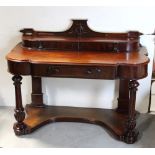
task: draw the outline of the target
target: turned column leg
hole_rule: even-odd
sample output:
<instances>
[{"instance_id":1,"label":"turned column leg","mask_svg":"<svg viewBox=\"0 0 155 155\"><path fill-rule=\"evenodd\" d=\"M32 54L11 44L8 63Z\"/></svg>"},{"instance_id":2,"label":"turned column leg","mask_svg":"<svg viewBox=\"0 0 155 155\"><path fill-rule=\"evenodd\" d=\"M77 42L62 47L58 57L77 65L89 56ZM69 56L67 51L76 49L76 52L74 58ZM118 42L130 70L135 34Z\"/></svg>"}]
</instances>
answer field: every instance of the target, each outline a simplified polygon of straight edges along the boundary
<instances>
[{"instance_id":1,"label":"turned column leg","mask_svg":"<svg viewBox=\"0 0 155 155\"><path fill-rule=\"evenodd\" d=\"M117 110L118 112L127 113L129 109L129 80L122 80L122 78L119 82L119 93L118 102L118 106Z\"/></svg>"},{"instance_id":2,"label":"turned column leg","mask_svg":"<svg viewBox=\"0 0 155 155\"><path fill-rule=\"evenodd\" d=\"M135 142L137 140L138 134L138 130L137 132L135 128L136 126L136 113L135 109L136 95L137 88L139 85L139 84L137 80L131 80L129 83L129 105L128 118L126 126L126 131L124 136L124 140L125 142L130 144Z\"/></svg>"},{"instance_id":3,"label":"turned column leg","mask_svg":"<svg viewBox=\"0 0 155 155\"><path fill-rule=\"evenodd\" d=\"M21 88L21 86L22 82L21 84L22 77L18 75L14 75L16 76L13 76L12 80L15 82L13 83L15 87L15 96L16 102L15 113L14 115L17 122L15 123L13 129L14 127L14 131L16 135L22 135L27 133L27 127L24 123L25 115L24 109L22 103Z\"/></svg>"},{"instance_id":4,"label":"turned column leg","mask_svg":"<svg viewBox=\"0 0 155 155\"><path fill-rule=\"evenodd\" d=\"M32 92L31 97L32 101L31 105L33 106L37 106L41 107L44 106L43 101L42 85L41 77L32 77Z\"/></svg>"}]
</instances>

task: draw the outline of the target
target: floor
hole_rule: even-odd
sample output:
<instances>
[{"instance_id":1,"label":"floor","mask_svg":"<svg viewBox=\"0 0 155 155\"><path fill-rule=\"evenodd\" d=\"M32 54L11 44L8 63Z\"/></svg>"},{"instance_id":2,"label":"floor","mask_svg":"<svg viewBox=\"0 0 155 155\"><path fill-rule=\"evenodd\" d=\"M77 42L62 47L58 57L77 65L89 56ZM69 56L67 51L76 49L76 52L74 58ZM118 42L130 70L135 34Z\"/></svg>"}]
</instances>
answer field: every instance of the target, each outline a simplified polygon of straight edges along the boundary
<instances>
[{"instance_id":1,"label":"floor","mask_svg":"<svg viewBox=\"0 0 155 155\"><path fill-rule=\"evenodd\" d=\"M155 147L155 115L144 114L140 116L139 116L137 125L140 130L140 134L138 142L134 144L126 144L122 142L115 139L108 134L105 129L99 126L90 124L80 123L57 123L49 124L39 129L35 132L31 134L22 136L19 137L15 136L13 131L12 126L15 120L14 119L13 114L14 112L12 107L1 107L0 110L0 122L1 126L0 133L0 147L6 148L11 147L33 147L35 148L40 147L49 148L47 147L54 148L109 148L117 148L115 147L124 148L134 148L139 147L137 148Z\"/></svg>"}]
</instances>

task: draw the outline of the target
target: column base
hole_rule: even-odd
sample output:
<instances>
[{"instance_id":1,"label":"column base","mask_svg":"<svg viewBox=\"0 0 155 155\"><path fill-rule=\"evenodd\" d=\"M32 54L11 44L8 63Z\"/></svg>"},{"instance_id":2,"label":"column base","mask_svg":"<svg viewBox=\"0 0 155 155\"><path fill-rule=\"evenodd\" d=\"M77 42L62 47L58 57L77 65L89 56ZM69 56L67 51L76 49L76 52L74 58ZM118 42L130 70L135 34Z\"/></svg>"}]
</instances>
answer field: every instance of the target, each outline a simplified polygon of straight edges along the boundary
<instances>
[{"instance_id":1,"label":"column base","mask_svg":"<svg viewBox=\"0 0 155 155\"><path fill-rule=\"evenodd\" d=\"M28 126L24 123L23 122L19 123L17 123L19 122L15 123L13 127L14 131L17 136L24 135L30 133Z\"/></svg>"},{"instance_id":2,"label":"column base","mask_svg":"<svg viewBox=\"0 0 155 155\"><path fill-rule=\"evenodd\" d=\"M137 141L137 140L139 133L136 129L132 131L127 131L121 138L121 140L128 144L132 144Z\"/></svg>"}]
</instances>

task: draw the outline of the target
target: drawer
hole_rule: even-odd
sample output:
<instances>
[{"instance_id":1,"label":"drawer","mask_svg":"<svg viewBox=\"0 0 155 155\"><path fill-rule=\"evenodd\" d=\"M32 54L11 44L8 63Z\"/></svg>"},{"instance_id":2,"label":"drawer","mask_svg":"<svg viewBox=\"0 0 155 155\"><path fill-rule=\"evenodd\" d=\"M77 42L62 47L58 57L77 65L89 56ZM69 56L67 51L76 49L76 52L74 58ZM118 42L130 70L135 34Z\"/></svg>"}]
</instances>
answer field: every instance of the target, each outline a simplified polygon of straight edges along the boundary
<instances>
[{"instance_id":1,"label":"drawer","mask_svg":"<svg viewBox=\"0 0 155 155\"><path fill-rule=\"evenodd\" d=\"M78 78L98 79L115 79L116 77L116 68L113 66L86 66L64 65L60 65L42 64L33 64L32 67L32 76L38 76L51 77L55 77Z\"/></svg>"}]
</instances>

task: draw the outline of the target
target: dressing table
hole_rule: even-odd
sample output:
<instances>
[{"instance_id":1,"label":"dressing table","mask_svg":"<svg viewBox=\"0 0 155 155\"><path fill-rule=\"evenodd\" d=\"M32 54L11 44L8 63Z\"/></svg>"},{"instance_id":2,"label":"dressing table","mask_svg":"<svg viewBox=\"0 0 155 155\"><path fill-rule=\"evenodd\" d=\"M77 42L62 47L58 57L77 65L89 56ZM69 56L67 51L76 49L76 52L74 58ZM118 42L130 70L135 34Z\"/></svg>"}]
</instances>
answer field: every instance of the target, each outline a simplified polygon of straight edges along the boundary
<instances>
[{"instance_id":1,"label":"dressing table","mask_svg":"<svg viewBox=\"0 0 155 155\"><path fill-rule=\"evenodd\" d=\"M16 135L21 135L28 134L34 131L44 125L51 122L80 122L97 124L106 128L118 139L127 143L133 143L137 140L138 134L136 127L136 113L135 108L137 87L139 86L138 80L146 77L149 60L146 54L146 50L139 42L139 38L142 33L135 31L130 31L123 33L102 33L91 30L87 24L87 20L72 20L72 25L68 30L61 32L55 32L37 31L33 29L25 29L21 30L22 34L22 42L15 46L15 47L6 57L8 65L8 70L13 76L12 80L13 80L15 88L15 98L16 100L15 115L16 122L13 127ZM43 102L42 83L42 77L76 78L112 80L119 79L119 88L118 105L117 109L85 108L77 107L55 106L48 106ZM21 92L22 76L31 76L32 80L32 92L31 96L32 102L24 107L22 104L22 97Z\"/></svg>"}]
</instances>

